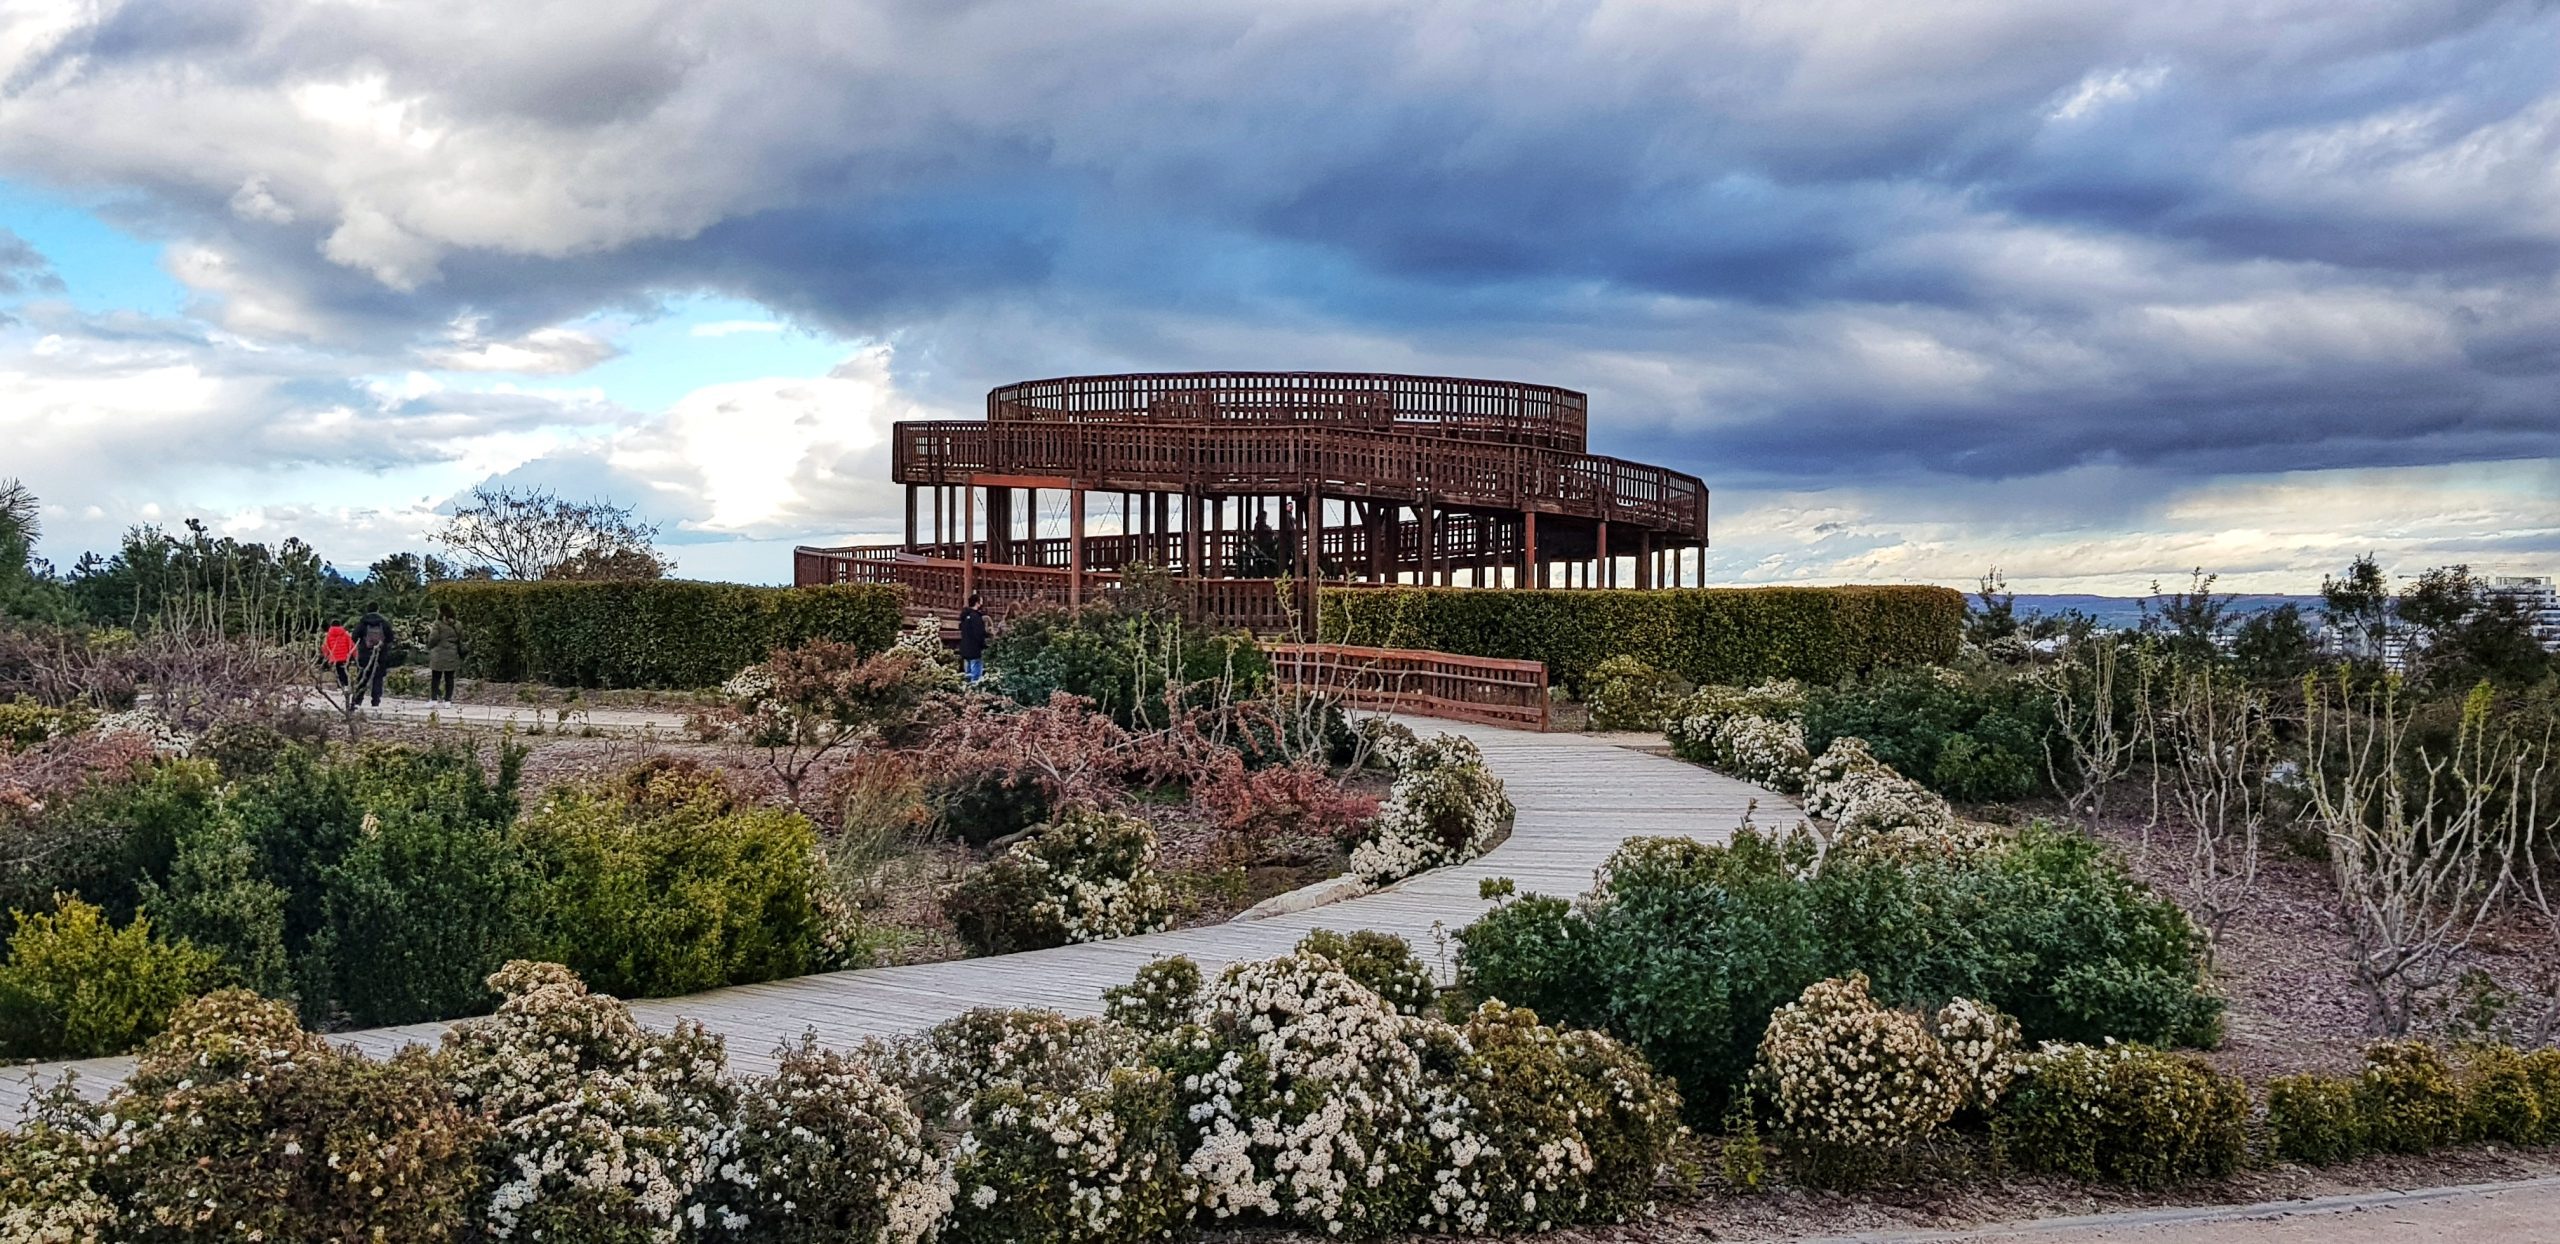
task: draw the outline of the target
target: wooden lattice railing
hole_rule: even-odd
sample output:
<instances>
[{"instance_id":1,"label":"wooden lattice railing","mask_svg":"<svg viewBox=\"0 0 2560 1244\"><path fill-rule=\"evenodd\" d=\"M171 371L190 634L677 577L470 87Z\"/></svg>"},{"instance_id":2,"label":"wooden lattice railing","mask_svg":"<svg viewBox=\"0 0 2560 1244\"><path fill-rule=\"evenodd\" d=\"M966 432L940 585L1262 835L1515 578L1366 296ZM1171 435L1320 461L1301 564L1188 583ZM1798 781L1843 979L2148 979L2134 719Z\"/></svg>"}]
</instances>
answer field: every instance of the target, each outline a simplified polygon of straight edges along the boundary
<instances>
[{"instance_id":1,"label":"wooden lattice railing","mask_svg":"<svg viewBox=\"0 0 2560 1244\"><path fill-rule=\"evenodd\" d=\"M1438 652L1328 644L1267 644L1275 675L1285 685L1320 687L1357 707L1501 725L1544 731L1549 725L1547 671L1542 662L1471 657Z\"/></svg>"}]
</instances>

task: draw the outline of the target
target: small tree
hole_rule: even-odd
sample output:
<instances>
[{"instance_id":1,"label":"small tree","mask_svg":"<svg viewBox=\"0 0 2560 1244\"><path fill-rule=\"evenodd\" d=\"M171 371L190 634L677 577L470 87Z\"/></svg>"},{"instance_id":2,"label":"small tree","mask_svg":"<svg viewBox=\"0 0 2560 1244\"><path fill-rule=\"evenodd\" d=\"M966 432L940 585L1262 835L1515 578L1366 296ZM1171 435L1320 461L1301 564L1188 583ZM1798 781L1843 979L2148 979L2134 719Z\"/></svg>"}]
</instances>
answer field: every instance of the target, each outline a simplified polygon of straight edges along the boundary
<instances>
[{"instance_id":1,"label":"small tree","mask_svg":"<svg viewBox=\"0 0 2560 1244\"><path fill-rule=\"evenodd\" d=\"M2321 592L2326 625L2337 635L2342 654L2361 660L2378 660L2391 630L2391 596L2386 578L2375 556L2368 554L2356 558L2341 577L2324 576Z\"/></svg>"},{"instance_id":2,"label":"small tree","mask_svg":"<svg viewBox=\"0 0 2560 1244\"><path fill-rule=\"evenodd\" d=\"M2175 872L2182 902L2205 930L2208 969L2230 919L2256 896L2260 841L2266 813L2260 777L2274 745L2265 694L2234 676L2209 668L2192 668L2168 677L2163 698L2147 705L2151 732L2170 756L2170 805L2193 834Z\"/></svg>"},{"instance_id":3,"label":"small tree","mask_svg":"<svg viewBox=\"0 0 2560 1244\"><path fill-rule=\"evenodd\" d=\"M2235 664L2246 678L2269 682L2297 680L2317 664L2317 642L2298 605L2288 603L2277 608L2252 614L2235 630L2232 651Z\"/></svg>"},{"instance_id":4,"label":"small tree","mask_svg":"<svg viewBox=\"0 0 2560 1244\"><path fill-rule=\"evenodd\" d=\"M1968 613L1966 639L1977 646L1987 647L1992 642L2017 635L2021 630L2015 611L2015 593L2011 591L2001 571L1994 566L1980 578L1976 593L1977 607Z\"/></svg>"},{"instance_id":5,"label":"small tree","mask_svg":"<svg viewBox=\"0 0 2560 1244\"><path fill-rule=\"evenodd\" d=\"M657 526L638 520L631 509L605 500L571 502L548 490L480 487L473 489L472 504L456 511L435 534L436 541L467 559L488 563L512 579L581 578L659 578L667 567L654 548Z\"/></svg>"},{"instance_id":6,"label":"small tree","mask_svg":"<svg viewBox=\"0 0 2560 1244\"><path fill-rule=\"evenodd\" d=\"M809 772L824 758L912 717L933 693L956 688L956 680L948 670L912 649L896 648L865 658L852 644L817 639L796 648L776 652L768 660L741 673L722 688L718 705L696 713L691 725L707 737L737 737L766 750L766 765L796 804Z\"/></svg>"},{"instance_id":7,"label":"small tree","mask_svg":"<svg viewBox=\"0 0 2560 1244\"><path fill-rule=\"evenodd\" d=\"M2157 579L2153 582L2151 596L2140 602L2143 633L2161 638L2174 660L2191 663L2216 661L2220 656L2219 639L2230 624L2231 597L2211 591L2219 576L2207 574L2199 567L2192 571L2190 583L2185 591L2163 592Z\"/></svg>"},{"instance_id":8,"label":"small tree","mask_svg":"<svg viewBox=\"0 0 2560 1244\"><path fill-rule=\"evenodd\" d=\"M2405 1036L2423 999L2450 981L2452 960L2494 913L2535 812L2530 792L2547 760L2536 760L2528 778L2529 746L2489 724L2490 693L2484 684L2467 699L2451 749L2439 756L2413 740L2411 714L2401 701L2397 676L2363 687L2345 672L2306 680L2307 776L2314 813L2325 835L2344 918L2355 949L2354 975L2373 1008L2373 1029L2382 1036Z\"/></svg>"},{"instance_id":9,"label":"small tree","mask_svg":"<svg viewBox=\"0 0 2560 1244\"><path fill-rule=\"evenodd\" d=\"M2085 633L2069 641L2056 661L2040 669L2038 676L2052 701L2055 725L2044 743L2048 773L2054 787L2066 794L2071 815L2095 820L2103 813L2106 797L2115 782L2128 773L2145 744L2145 719L2142 713L2119 713L2119 700L2125 695L2125 645L2111 634ZM2132 703L2147 702L2156 664L2148 653L2136 648L2131 658Z\"/></svg>"}]
</instances>

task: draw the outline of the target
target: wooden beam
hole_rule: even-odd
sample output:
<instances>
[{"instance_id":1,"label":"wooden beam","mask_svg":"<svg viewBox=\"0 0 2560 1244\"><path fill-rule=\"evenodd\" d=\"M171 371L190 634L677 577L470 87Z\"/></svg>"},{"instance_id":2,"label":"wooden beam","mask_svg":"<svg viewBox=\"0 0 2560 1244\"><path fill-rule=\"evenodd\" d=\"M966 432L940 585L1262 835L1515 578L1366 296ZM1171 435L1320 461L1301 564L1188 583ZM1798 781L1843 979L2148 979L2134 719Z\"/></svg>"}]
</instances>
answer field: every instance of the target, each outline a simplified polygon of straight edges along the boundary
<instances>
[{"instance_id":1,"label":"wooden beam","mask_svg":"<svg viewBox=\"0 0 2560 1244\"><path fill-rule=\"evenodd\" d=\"M976 488L963 485L964 503L962 585L962 600L964 605L974 590L976 559Z\"/></svg>"},{"instance_id":2,"label":"wooden beam","mask_svg":"<svg viewBox=\"0 0 2560 1244\"><path fill-rule=\"evenodd\" d=\"M1070 488L1069 493L1070 503L1068 545L1069 609L1080 609L1083 599L1085 554L1084 545L1085 523L1085 492L1081 489Z\"/></svg>"}]
</instances>

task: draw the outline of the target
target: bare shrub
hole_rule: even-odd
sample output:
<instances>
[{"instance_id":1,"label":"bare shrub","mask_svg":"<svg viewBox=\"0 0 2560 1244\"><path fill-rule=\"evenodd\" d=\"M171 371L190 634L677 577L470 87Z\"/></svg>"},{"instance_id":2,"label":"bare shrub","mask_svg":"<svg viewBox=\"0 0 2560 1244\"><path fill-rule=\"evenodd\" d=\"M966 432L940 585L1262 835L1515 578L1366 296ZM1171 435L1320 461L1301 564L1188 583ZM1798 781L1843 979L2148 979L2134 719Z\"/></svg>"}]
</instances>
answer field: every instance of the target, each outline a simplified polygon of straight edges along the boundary
<instances>
[{"instance_id":1,"label":"bare shrub","mask_svg":"<svg viewBox=\"0 0 2560 1244\"><path fill-rule=\"evenodd\" d=\"M2354 976L2372 1007L2372 1027L2379 1035L2407 1035L2423 1000L2451 981L2454 959L2494 914L2534 817L2532 788L2549 760L2512 733L2491 726L2489 690L2484 686L2468 697L2450 750L2438 755L2413 740L2412 716L2393 677L2365 687L2345 672L2306 680L2307 778L2313 813L2325 836L2340 902L2355 953Z\"/></svg>"}]
</instances>

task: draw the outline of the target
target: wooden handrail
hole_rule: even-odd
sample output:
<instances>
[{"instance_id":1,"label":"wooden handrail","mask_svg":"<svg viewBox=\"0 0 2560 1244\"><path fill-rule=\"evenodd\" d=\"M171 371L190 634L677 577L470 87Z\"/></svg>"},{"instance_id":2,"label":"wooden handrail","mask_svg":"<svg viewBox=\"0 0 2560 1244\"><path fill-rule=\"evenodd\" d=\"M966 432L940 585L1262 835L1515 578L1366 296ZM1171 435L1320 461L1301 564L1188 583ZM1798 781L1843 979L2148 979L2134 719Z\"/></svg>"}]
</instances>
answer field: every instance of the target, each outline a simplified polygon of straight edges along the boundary
<instances>
[{"instance_id":1,"label":"wooden handrail","mask_svg":"<svg viewBox=\"0 0 2560 1244\"><path fill-rule=\"evenodd\" d=\"M1476 657L1432 651L1331 644L1280 644L1266 644L1276 678L1284 685L1316 685L1332 691L1354 706L1377 711L1396 711L1544 731L1549 727L1548 678L1543 662Z\"/></svg>"}]
</instances>

